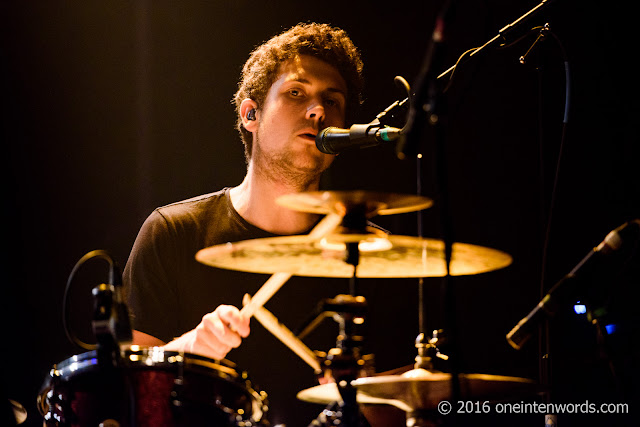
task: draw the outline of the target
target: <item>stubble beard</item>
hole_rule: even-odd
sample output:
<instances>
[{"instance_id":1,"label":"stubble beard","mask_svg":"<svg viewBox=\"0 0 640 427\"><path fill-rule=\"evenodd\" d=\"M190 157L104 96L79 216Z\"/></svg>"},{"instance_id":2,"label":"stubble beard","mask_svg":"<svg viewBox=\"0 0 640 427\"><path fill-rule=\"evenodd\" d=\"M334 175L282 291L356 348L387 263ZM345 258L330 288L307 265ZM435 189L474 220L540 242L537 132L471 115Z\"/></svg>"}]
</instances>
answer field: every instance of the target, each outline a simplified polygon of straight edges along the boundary
<instances>
[{"instance_id":1,"label":"stubble beard","mask_svg":"<svg viewBox=\"0 0 640 427\"><path fill-rule=\"evenodd\" d=\"M261 149L260 138L260 131L258 130L253 147L252 159L255 172L260 176L272 182L289 186L303 191L318 183L321 175L326 168L325 164L320 156L314 158L303 165L294 152L290 150L283 150L276 152L268 152Z\"/></svg>"}]
</instances>

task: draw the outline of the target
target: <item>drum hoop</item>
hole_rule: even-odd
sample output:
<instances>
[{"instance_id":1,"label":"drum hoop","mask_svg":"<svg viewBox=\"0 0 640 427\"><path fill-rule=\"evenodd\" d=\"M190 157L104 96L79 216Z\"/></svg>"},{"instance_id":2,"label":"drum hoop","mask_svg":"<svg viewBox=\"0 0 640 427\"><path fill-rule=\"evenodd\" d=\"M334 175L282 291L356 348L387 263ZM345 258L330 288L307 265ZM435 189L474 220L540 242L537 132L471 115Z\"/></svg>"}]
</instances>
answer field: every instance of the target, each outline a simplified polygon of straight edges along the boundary
<instances>
[{"instance_id":1,"label":"drum hoop","mask_svg":"<svg viewBox=\"0 0 640 427\"><path fill-rule=\"evenodd\" d=\"M232 368L222 365L218 363L199 359L191 357L184 357L184 363L187 365L197 365L213 369L217 371L222 372L234 378L238 378L239 376L238 372ZM189 354L184 354L186 356Z\"/></svg>"},{"instance_id":2,"label":"drum hoop","mask_svg":"<svg viewBox=\"0 0 640 427\"><path fill-rule=\"evenodd\" d=\"M264 397L264 393L255 389L246 372L237 370L232 367L225 365L223 360L210 359L196 354L163 350L155 347L144 347L133 346L121 348L122 368L172 370L181 366L186 367L203 367L222 378L226 377L242 389L251 399L252 414L248 414L251 420L258 422L263 418L266 411ZM75 375L88 373L100 369L97 350L91 351L74 355L52 366L49 376L50 381L72 381ZM38 396L38 409L43 417L47 412L45 395L53 388L52 383L45 382ZM225 412L234 413L234 409L216 403L218 407Z\"/></svg>"},{"instance_id":3,"label":"drum hoop","mask_svg":"<svg viewBox=\"0 0 640 427\"><path fill-rule=\"evenodd\" d=\"M193 365L201 366L223 374L235 379L242 377L238 371L231 367L226 366L219 361L212 359L208 359L195 354L178 352L162 352L163 356L161 360L155 360L153 364L147 365L144 361L135 359L135 356L148 356L150 352L146 348L144 351L127 349L121 352L121 356L125 366L131 367L138 366L146 367L145 366L158 368L163 367L167 368L181 364L186 366ZM50 377L65 377L73 375L76 372L84 372L94 367L98 369L98 356L96 351L89 351L89 352L78 354L53 365L50 372Z\"/></svg>"}]
</instances>

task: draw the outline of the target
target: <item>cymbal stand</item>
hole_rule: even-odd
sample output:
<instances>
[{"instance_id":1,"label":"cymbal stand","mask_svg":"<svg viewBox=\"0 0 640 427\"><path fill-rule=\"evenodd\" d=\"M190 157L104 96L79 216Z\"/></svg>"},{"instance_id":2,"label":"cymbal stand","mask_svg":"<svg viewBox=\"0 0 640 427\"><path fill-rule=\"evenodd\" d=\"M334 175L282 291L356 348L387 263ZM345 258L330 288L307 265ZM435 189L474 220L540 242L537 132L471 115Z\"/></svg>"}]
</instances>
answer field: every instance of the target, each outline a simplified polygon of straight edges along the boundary
<instances>
[{"instance_id":1,"label":"cymbal stand","mask_svg":"<svg viewBox=\"0 0 640 427\"><path fill-rule=\"evenodd\" d=\"M411 104L404 130L406 135L396 147L396 155L401 159L413 154L421 160L421 152L419 143L427 123L432 130L434 138L435 174L440 202L440 216L444 247L444 253L446 272L441 285L444 311L444 324L450 339L453 360L450 364L451 378L451 401L458 401L460 394L457 342L457 330L455 314L455 296L450 267L452 258L453 236L453 225L451 220L448 187L448 178L444 123L446 119L445 103L443 99L444 92L436 70L444 63L446 43L453 12L452 1L446 0L439 10L429 47L424 58L420 73L416 81L414 94L411 99ZM455 425L452 415L447 421L447 425ZM419 284L421 296L423 295L422 280ZM421 303L420 310L425 309Z\"/></svg>"},{"instance_id":2,"label":"cymbal stand","mask_svg":"<svg viewBox=\"0 0 640 427\"><path fill-rule=\"evenodd\" d=\"M362 376L362 371L371 365L372 356L362 354L363 337L358 331L358 327L364 323L367 307L366 298L359 296L341 294L332 299L326 299L321 302L322 311L316 318L332 316L339 326L339 331L336 341L336 347L329 350L325 356L322 365L324 377L335 381L342 399L337 410L331 412L332 416L327 418L327 409L313 422L318 423L320 418L332 423L326 425L338 425L348 427L361 427L363 417L359 410L356 399L356 389L351 385L352 381ZM298 335L303 336L309 333L311 328L317 326L318 322L314 320Z\"/></svg>"},{"instance_id":3,"label":"cymbal stand","mask_svg":"<svg viewBox=\"0 0 640 427\"><path fill-rule=\"evenodd\" d=\"M324 359L323 367L323 375L334 380L337 385L342 401L336 411L326 408L314 422L318 423L320 418L324 418L324 422L346 427L369 426L360 411L356 400L357 390L351 385L352 381L362 376L362 372L371 366L372 355L366 356L362 355L364 338L358 331L358 327L364 323L367 307L366 299L358 294L358 280L357 269L360 259L359 240L352 241L346 240L345 245L345 262L353 266L354 270L349 282L349 295L341 294L332 299L327 299L322 302L318 310L320 313L306 325L298 337L306 336L325 316L332 315L339 326L339 333L336 340L336 347L329 350ZM347 205L342 204L338 207L339 213L343 216L341 225L347 234L357 235L366 233L367 225L367 203L355 203Z\"/></svg>"},{"instance_id":4,"label":"cymbal stand","mask_svg":"<svg viewBox=\"0 0 640 427\"><path fill-rule=\"evenodd\" d=\"M345 212L341 224L347 234L366 234L367 226L367 207L365 203L357 203L355 204L343 207ZM346 249L345 262L354 267L353 274L350 279L349 286L350 295L354 296L358 296L358 283L357 268L359 264L360 258L359 241L350 241L346 243Z\"/></svg>"},{"instance_id":5,"label":"cymbal stand","mask_svg":"<svg viewBox=\"0 0 640 427\"><path fill-rule=\"evenodd\" d=\"M415 346L418 350L418 354L415 359L416 363L414 364L415 369L423 369L431 371L441 371L435 368L434 360L448 361L449 357L446 355L440 352L439 345L441 345L444 340L442 336L444 330L440 329L441 330L434 330L431 337L425 342L425 335L421 332L416 339Z\"/></svg>"},{"instance_id":6,"label":"cymbal stand","mask_svg":"<svg viewBox=\"0 0 640 427\"><path fill-rule=\"evenodd\" d=\"M443 330L433 330L431 337L425 341L425 334L421 332L416 339L415 345L418 351L418 354L415 359L416 362L414 366L415 369L423 369L434 372L439 372L440 370L435 368L434 361L447 361L450 357L440 352L439 346L444 341L442 336ZM438 414L434 414L433 410L415 409L406 413L406 427L429 427L438 425Z\"/></svg>"},{"instance_id":7,"label":"cymbal stand","mask_svg":"<svg viewBox=\"0 0 640 427\"><path fill-rule=\"evenodd\" d=\"M358 284L357 267L359 263L360 253L358 247L359 242L349 242L345 244L347 253L346 262L354 266L353 274L349 280L349 291L350 295L354 296L358 296Z\"/></svg>"},{"instance_id":8,"label":"cymbal stand","mask_svg":"<svg viewBox=\"0 0 640 427\"><path fill-rule=\"evenodd\" d=\"M363 336L356 332L357 327L364 322L364 311L366 311L366 300L362 297L339 295L337 301L341 307L341 312L334 316L339 325L339 332L335 348L330 350L325 361L326 367L330 368L343 401L341 409L343 418L342 425L349 427L360 427L360 414L356 399L356 389L350 383L361 376L360 371L364 364L362 357Z\"/></svg>"}]
</instances>

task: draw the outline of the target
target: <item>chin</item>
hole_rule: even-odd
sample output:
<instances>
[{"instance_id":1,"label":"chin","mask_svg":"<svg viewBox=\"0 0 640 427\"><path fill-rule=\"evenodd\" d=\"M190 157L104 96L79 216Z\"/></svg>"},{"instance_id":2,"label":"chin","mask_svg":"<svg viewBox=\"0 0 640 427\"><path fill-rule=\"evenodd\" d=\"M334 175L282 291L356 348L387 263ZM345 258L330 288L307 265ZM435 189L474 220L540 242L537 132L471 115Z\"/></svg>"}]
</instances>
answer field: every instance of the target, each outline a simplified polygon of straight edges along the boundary
<instances>
[{"instance_id":1,"label":"chin","mask_svg":"<svg viewBox=\"0 0 640 427\"><path fill-rule=\"evenodd\" d=\"M335 158L335 156L333 155L323 153L318 150L314 144L307 151L306 156L311 157L310 162L314 163L315 168L321 168L323 171L329 167Z\"/></svg>"},{"instance_id":2,"label":"chin","mask_svg":"<svg viewBox=\"0 0 640 427\"><path fill-rule=\"evenodd\" d=\"M323 172L330 166L331 162L324 158L320 156L316 156L311 158L308 157L296 156L295 161L291 163L294 169L302 173L312 176L320 175Z\"/></svg>"}]
</instances>

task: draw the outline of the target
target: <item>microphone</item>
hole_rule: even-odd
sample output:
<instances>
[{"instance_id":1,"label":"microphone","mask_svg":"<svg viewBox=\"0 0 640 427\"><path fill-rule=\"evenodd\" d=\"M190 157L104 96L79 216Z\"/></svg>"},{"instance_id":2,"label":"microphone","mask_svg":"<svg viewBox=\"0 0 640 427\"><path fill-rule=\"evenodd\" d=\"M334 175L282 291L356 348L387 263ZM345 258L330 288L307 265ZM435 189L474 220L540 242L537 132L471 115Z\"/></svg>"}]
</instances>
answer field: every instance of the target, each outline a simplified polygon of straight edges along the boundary
<instances>
[{"instance_id":1,"label":"microphone","mask_svg":"<svg viewBox=\"0 0 640 427\"><path fill-rule=\"evenodd\" d=\"M570 296L576 285L583 278L591 275L605 259L618 252L631 242L638 241L640 230L640 218L626 223L610 232L600 244L589 252L567 275L557 282L531 312L518 323L506 336L507 341L514 349L519 350L531 336L539 321L546 317L550 318L554 316L558 308L558 304Z\"/></svg>"},{"instance_id":2,"label":"microphone","mask_svg":"<svg viewBox=\"0 0 640 427\"><path fill-rule=\"evenodd\" d=\"M95 251L100 253L103 257L107 258L110 264L109 279L109 284L101 284L95 287L92 291L94 298L94 314L92 322L92 328L97 341L97 347L100 352L109 353L116 350L119 345L127 345L132 343L132 330L128 308L124 301L123 292L122 275L116 263L111 258L109 254L103 251Z\"/></svg>"},{"instance_id":3,"label":"microphone","mask_svg":"<svg viewBox=\"0 0 640 427\"><path fill-rule=\"evenodd\" d=\"M325 128L317 135L315 140L317 149L326 154L338 154L343 151L358 148L365 148L379 145L388 142L396 141L401 135L401 129L382 125L376 120L368 124L356 124L347 129L332 127Z\"/></svg>"}]
</instances>

